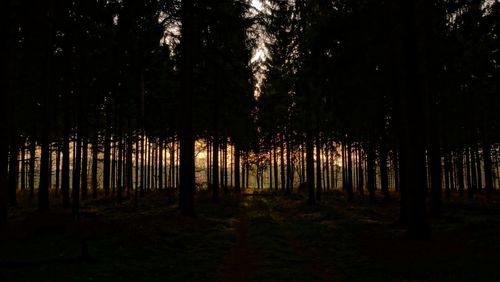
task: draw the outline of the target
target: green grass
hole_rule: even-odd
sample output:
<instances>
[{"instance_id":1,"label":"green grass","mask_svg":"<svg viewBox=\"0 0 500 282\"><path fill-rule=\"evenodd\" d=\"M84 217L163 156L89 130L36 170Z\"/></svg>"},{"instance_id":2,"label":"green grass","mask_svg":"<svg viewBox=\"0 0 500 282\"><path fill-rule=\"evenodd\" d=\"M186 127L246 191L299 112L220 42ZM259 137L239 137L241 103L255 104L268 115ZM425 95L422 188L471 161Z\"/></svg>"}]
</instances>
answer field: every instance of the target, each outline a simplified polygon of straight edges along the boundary
<instances>
[{"instance_id":1,"label":"green grass","mask_svg":"<svg viewBox=\"0 0 500 282\"><path fill-rule=\"evenodd\" d=\"M0 243L1 254L0 259L0 281L185 281L216 280L218 268L236 240L231 226L239 214L239 201L232 199L226 199L217 207L200 197L196 218L185 218L180 216L173 205L169 206L161 199L164 194L151 194L142 199L140 210L134 211L129 203L111 208L107 204L102 206L103 201L92 203L82 209L83 216L78 224L67 214L37 216L38 224L31 218L20 219L10 225L11 228ZM81 239L86 240L91 257L89 261L77 261L81 254Z\"/></svg>"},{"instance_id":2,"label":"green grass","mask_svg":"<svg viewBox=\"0 0 500 282\"><path fill-rule=\"evenodd\" d=\"M473 201L457 198L445 202L443 217L430 219L431 239L426 241L413 241L405 239L405 229L397 223L399 207L396 195L389 201L380 200L374 205L369 205L367 199L357 199L349 204L340 193L325 193L321 202L315 205L307 205L305 195L249 196L243 198L233 195L222 197L219 204L212 204L208 194L197 195L197 217L186 218L179 215L172 195L150 193L141 200L139 210L134 210L131 201L118 205L114 201L102 200L84 204L80 221L75 221L68 212L56 209L47 214L39 214L26 207L16 209L7 230L0 235L0 281L230 281L238 274L220 275L229 268L244 262L250 265L242 270L249 281L496 281L499 276L496 267L500 262L500 202L496 198L488 201L479 197ZM243 213L247 241L238 245L238 229ZM91 260L80 260L82 240L87 244ZM237 255L249 254L250 258L239 261Z\"/></svg>"}]
</instances>

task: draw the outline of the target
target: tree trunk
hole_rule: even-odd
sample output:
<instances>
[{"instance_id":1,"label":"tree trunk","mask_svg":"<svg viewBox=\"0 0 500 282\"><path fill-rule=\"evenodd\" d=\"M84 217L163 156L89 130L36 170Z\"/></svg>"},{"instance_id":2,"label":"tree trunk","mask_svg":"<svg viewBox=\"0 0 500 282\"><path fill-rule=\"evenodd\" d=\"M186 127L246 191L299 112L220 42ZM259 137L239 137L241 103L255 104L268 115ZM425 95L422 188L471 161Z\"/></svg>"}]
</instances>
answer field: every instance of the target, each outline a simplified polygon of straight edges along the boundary
<instances>
[{"instance_id":1,"label":"tree trunk","mask_svg":"<svg viewBox=\"0 0 500 282\"><path fill-rule=\"evenodd\" d=\"M212 145L212 153L213 151L212 164L212 201L216 203L219 201L219 137L216 129L214 129L214 133Z\"/></svg>"},{"instance_id":2,"label":"tree trunk","mask_svg":"<svg viewBox=\"0 0 500 282\"><path fill-rule=\"evenodd\" d=\"M352 148L351 143L352 142L348 141L347 146L347 199L349 202L352 201L354 196L353 191L353 177L352 170L353 172L352 155Z\"/></svg>"},{"instance_id":3,"label":"tree trunk","mask_svg":"<svg viewBox=\"0 0 500 282\"><path fill-rule=\"evenodd\" d=\"M193 69L192 54L194 51L195 33L194 5L193 0L182 0L181 17L182 26L181 31L182 38L181 45L181 86L180 109L181 116L179 117L180 123L179 129L180 141L180 164L181 168L180 175L180 183L179 206L180 210L183 215L194 215L195 172L194 137L193 133L192 116L192 97L193 91L192 87L193 79Z\"/></svg>"},{"instance_id":4,"label":"tree trunk","mask_svg":"<svg viewBox=\"0 0 500 282\"><path fill-rule=\"evenodd\" d=\"M431 212L433 216L442 216L442 173L441 158L439 141L437 135L437 129L434 129L435 125L431 125L431 132L429 148L429 157L431 183Z\"/></svg>"},{"instance_id":5,"label":"tree trunk","mask_svg":"<svg viewBox=\"0 0 500 282\"><path fill-rule=\"evenodd\" d=\"M3 136L0 136L0 230L6 222L8 217L7 200L7 189L3 188L7 187L8 167L8 142L6 142L7 138L4 133L0 133ZM5 105L6 99L2 98L1 105ZM0 114L4 115L3 110ZM3 127L2 130L6 130Z\"/></svg>"},{"instance_id":6,"label":"tree trunk","mask_svg":"<svg viewBox=\"0 0 500 282\"><path fill-rule=\"evenodd\" d=\"M448 199L449 201L451 194L451 187L450 183L451 175L451 162L449 152L446 152L444 156L445 160L444 158L445 166L444 165L445 184L445 193L446 199Z\"/></svg>"},{"instance_id":7,"label":"tree trunk","mask_svg":"<svg viewBox=\"0 0 500 282\"><path fill-rule=\"evenodd\" d=\"M483 187L482 186L482 178L481 161L481 157L479 152L478 145L476 142L474 145L474 152L476 164L477 176L477 180L476 191L481 192Z\"/></svg>"},{"instance_id":8,"label":"tree trunk","mask_svg":"<svg viewBox=\"0 0 500 282\"><path fill-rule=\"evenodd\" d=\"M315 183L314 176L314 143L312 130L308 130L306 134L306 167L308 194L308 203L311 204L315 204L316 200L315 199L315 191L314 187Z\"/></svg>"},{"instance_id":9,"label":"tree trunk","mask_svg":"<svg viewBox=\"0 0 500 282\"><path fill-rule=\"evenodd\" d=\"M128 133L126 138L127 142L125 150L126 158L126 174L125 178L126 180L126 184L127 198L129 198L130 199L132 191L133 183L133 158L132 160L133 152L132 131L130 128L131 124L130 120L129 122L129 126Z\"/></svg>"},{"instance_id":10,"label":"tree trunk","mask_svg":"<svg viewBox=\"0 0 500 282\"><path fill-rule=\"evenodd\" d=\"M63 154L62 164L61 187L63 208L68 208L70 199L69 195L70 187L70 155L69 142L70 144L69 135L69 117L66 111L65 117L63 133L62 156Z\"/></svg>"},{"instance_id":11,"label":"tree trunk","mask_svg":"<svg viewBox=\"0 0 500 282\"><path fill-rule=\"evenodd\" d=\"M360 196L363 197L364 195L364 174L363 167L362 152L362 148L361 143L358 149L358 188Z\"/></svg>"},{"instance_id":12,"label":"tree trunk","mask_svg":"<svg viewBox=\"0 0 500 282\"><path fill-rule=\"evenodd\" d=\"M159 144L158 151L159 149L158 158L158 163L159 167L158 169L159 173L158 178L158 186L160 191L163 191L164 186L163 181L164 180L163 175L163 158L164 160L163 153L163 140L161 139L159 140Z\"/></svg>"},{"instance_id":13,"label":"tree trunk","mask_svg":"<svg viewBox=\"0 0 500 282\"><path fill-rule=\"evenodd\" d=\"M117 144L114 146L118 148L117 174L117 202L121 204L123 197L123 135L121 130L119 130L120 134L117 139Z\"/></svg>"},{"instance_id":14,"label":"tree trunk","mask_svg":"<svg viewBox=\"0 0 500 282\"><path fill-rule=\"evenodd\" d=\"M376 186L375 181L375 154L374 145L371 137L369 141L368 142L367 163L367 186L369 194L369 200L371 204L375 203L375 190Z\"/></svg>"},{"instance_id":15,"label":"tree trunk","mask_svg":"<svg viewBox=\"0 0 500 282\"><path fill-rule=\"evenodd\" d=\"M19 170L18 165L18 143L16 133L14 133L11 137L9 157L9 161L8 184L8 193L9 205L13 206L17 206L17 197L18 175Z\"/></svg>"},{"instance_id":16,"label":"tree trunk","mask_svg":"<svg viewBox=\"0 0 500 282\"><path fill-rule=\"evenodd\" d=\"M326 180L326 190L329 191L331 190L330 171L330 150L328 145L328 141L326 142L325 143L325 151L324 149L325 155L325 167L324 171Z\"/></svg>"},{"instance_id":17,"label":"tree trunk","mask_svg":"<svg viewBox=\"0 0 500 282\"><path fill-rule=\"evenodd\" d=\"M28 181L29 191L29 197L31 200L34 196L35 176L36 153L36 146L35 131L33 131L33 135L30 138L30 144L29 149L30 153L29 170L29 177Z\"/></svg>"},{"instance_id":18,"label":"tree trunk","mask_svg":"<svg viewBox=\"0 0 500 282\"><path fill-rule=\"evenodd\" d=\"M341 161L342 179L342 188L343 192L346 192L347 186L347 177L346 173L347 171L346 152L346 148L345 141L343 141L341 145Z\"/></svg>"},{"instance_id":19,"label":"tree trunk","mask_svg":"<svg viewBox=\"0 0 500 282\"><path fill-rule=\"evenodd\" d=\"M270 191L273 191L273 172L272 174L273 168L273 159L272 148L269 148L269 181L269 187Z\"/></svg>"},{"instance_id":20,"label":"tree trunk","mask_svg":"<svg viewBox=\"0 0 500 282\"><path fill-rule=\"evenodd\" d=\"M98 132L95 132L96 136L94 138L92 146L92 178L91 183L92 181L91 187L92 185L92 197L94 200L97 199L98 183L98 179L97 175L98 171L98 157L99 147L98 142L99 138L98 136Z\"/></svg>"},{"instance_id":21,"label":"tree trunk","mask_svg":"<svg viewBox=\"0 0 500 282\"><path fill-rule=\"evenodd\" d=\"M20 178L21 182L20 187L21 191L25 191L26 189L26 180L25 157L25 140L24 137L20 148L21 154L21 158L20 163L21 167L20 174Z\"/></svg>"},{"instance_id":22,"label":"tree trunk","mask_svg":"<svg viewBox=\"0 0 500 282\"><path fill-rule=\"evenodd\" d=\"M484 163L485 185L486 197L490 198L493 191L493 173L491 154L489 137L488 136L485 129L483 129L482 136L483 141L482 143L483 157Z\"/></svg>"},{"instance_id":23,"label":"tree trunk","mask_svg":"<svg viewBox=\"0 0 500 282\"><path fill-rule=\"evenodd\" d=\"M87 200L88 194L88 143L89 145L88 138L86 133L87 129L85 127L84 129L84 133L82 137L83 141L82 150L82 165L81 186L81 192L82 198L83 200Z\"/></svg>"},{"instance_id":24,"label":"tree trunk","mask_svg":"<svg viewBox=\"0 0 500 282\"><path fill-rule=\"evenodd\" d=\"M110 193L110 180L111 174L110 176L111 162L111 106L111 102L106 107L106 126L104 140L104 151L103 174L103 186L104 192L106 197L108 197Z\"/></svg>"},{"instance_id":25,"label":"tree trunk","mask_svg":"<svg viewBox=\"0 0 500 282\"><path fill-rule=\"evenodd\" d=\"M249 153L248 149L245 153L245 165L246 167L245 172L246 176L245 179L246 182L245 187L249 187L249 178L250 166L249 157Z\"/></svg>"},{"instance_id":26,"label":"tree trunk","mask_svg":"<svg viewBox=\"0 0 500 282\"><path fill-rule=\"evenodd\" d=\"M421 54L420 49L426 49L419 44L419 38L426 34L425 26L420 26L416 23L425 22L425 13L428 7L423 7L425 1L417 1L413 0L400 3L402 10L397 12L403 25L403 41L402 72L404 84L404 88L399 97L398 127L400 152L399 158L400 162L400 176L401 190L406 195L401 197L402 207L405 211L400 220L408 224L408 237L415 239L423 239L428 237L429 231L426 216L426 180L424 143L422 135L424 131L422 123L423 116L422 85L420 68L422 63L419 59Z\"/></svg>"},{"instance_id":27,"label":"tree trunk","mask_svg":"<svg viewBox=\"0 0 500 282\"><path fill-rule=\"evenodd\" d=\"M468 191L468 195L471 200L477 188L476 184L477 182L476 172L476 168L475 164L476 164L474 156L474 150L471 149L473 148L468 147L467 150L467 154L468 172L469 180Z\"/></svg>"},{"instance_id":28,"label":"tree trunk","mask_svg":"<svg viewBox=\"0 0 500 282\"><path fill-rule=\"evenodd\" d=\"M285 140L286 148L286 187L285 192L288 196L291 192L292 188L292 170L291 151L291 146L289 138L287 136L287 140Z\"/></svg>"},{"instance_id":29,"label":"tree trunk","mask_svg":"<svg viewBox=\"0 0 500 282\"><path fill-rule=\"evenodd\" d=\"M276 137L275 135L273 138L273 152L274 170L274 178L275 190L277 191L279 190L278 179L278 169L277 154Z\"/></svg>"},{"instance_id":30,"label":"tree trunk","mask_svg":"<svg viewBox=\"0 0 500 282\"><path fill-rule=\"evenodd\" d=\"M112 195L116 195L116 182L117 178L116 175L117 169L116 171L117 165L117 137L113 135L112 139L111 144L111 157L110 155L111 161L110 159L111 167L111 193Z\"/></svg>"},{"instance_id":31,"label":"tree trunk","mask_svg":"<svg viewBox=\"0 0 500 282\"><path fill-rule=\"evenodd\" d=\"M55 196L57 199L58 195L58 192L60 188L60 171L61 157L60 146L59 141L56 146L56 165L55 176L56 180L55 187Z\"/></svg>"},{"instance_id":32,"label":"tree trunk","mask_svg":"<svg viewBox=\"0 0 500 282\"><path fill-rule=\"evenodd\" d=\"M286 187L286 181L285 166L284 147L284 139L282 133L280 136L280 167L281 183L281 187L282 191L285 191Z\"/></svg>"},{"instance_id":33,"label":"tree trunk","mask_svg":"<svg viewBox=\"0 0 500 282\"><path fill-rule=\"evenodd\" d=\"M240 166L241 168L240 161L240 150L237 144L234 145L235 162L234 166L235 172L234 170L234 175L235 181L234 179L235 186L235 190L238 194L241 190L240 179Z\"/></svg>"},{"instance_id":34,"label":"tree trunk","mask_svg":"<svg viewBox=\"0 0 500 282\"><path fill-rule=\"evenodd\" d=\"M380 161L380 170L381 192L384 197L385 200L389 199L389 188L388 179L387 158L387 149L385 144L385 140L382 140L381 144L380 145L379 157Z\"/></svg>"},{"instance_id":35,"label":"tree trunk","mask_svg":"<svg viewBox=\"0 0 500 282\"><path fill-rule=\"evenodd\" d=\"M228 175L229 177L228 168L228 142L226 137L224 137L224 193L227 195L229 193L228 182Z\"/></svg>"},{"instance_id":36,"label":"tree trunk","mask_svg":"<svg viewBox=\"0 0 500 282\"><path fill-rule=\"evenodd\" d=\"M79 217L80 194L81 168L82 154L81 149L82 151L82 139L80 127L78 130L76 141L76 151L73 170L73 176L72 199L72 212L75 217ZM81 122L78 122L78 126L80 126Z\"/></svg>"},{"instance_id":37,"label":"tree trunk","mask_svg":"<svg viewBox=\"0 0 500 282\"><path fill-rule=\"evenodd\" d=\"M319 201L321 200L322 187L322 183L321 162L321 142L320 135L321 134L317 133L316 140L316 200Z\"/></svg>"}]
</instances>

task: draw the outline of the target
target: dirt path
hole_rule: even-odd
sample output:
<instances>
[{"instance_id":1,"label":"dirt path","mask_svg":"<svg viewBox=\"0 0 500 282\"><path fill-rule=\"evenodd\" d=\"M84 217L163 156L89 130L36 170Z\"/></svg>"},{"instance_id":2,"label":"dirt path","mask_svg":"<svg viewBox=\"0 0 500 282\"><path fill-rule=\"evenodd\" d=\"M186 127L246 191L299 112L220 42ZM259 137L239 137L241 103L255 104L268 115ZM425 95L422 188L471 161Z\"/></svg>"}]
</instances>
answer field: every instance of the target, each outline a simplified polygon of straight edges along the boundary
<instances>
[{"instance_id":1,"label":"dirt path","mask_svg":"<svg viewBox=\"0 0 500 282\"><path fill-rule=\"evenodd\" d=\"M256 270L256 258L255 251L249 244L248 233L248 217L246 207L243 207L238 221L235 228L236 242L224 260L223 265L220 267L218 275L218 281L240 281L238 282L252 281L252 277Z\"/></svg>"}]
</instances>

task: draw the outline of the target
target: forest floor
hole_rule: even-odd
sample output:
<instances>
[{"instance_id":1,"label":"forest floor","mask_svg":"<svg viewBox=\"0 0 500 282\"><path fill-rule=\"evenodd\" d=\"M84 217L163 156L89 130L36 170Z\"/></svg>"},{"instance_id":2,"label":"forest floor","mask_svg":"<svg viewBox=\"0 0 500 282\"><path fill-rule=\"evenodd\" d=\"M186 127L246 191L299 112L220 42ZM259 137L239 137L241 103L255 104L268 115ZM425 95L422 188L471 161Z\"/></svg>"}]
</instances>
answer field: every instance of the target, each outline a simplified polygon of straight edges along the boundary
<instances>
[{"instance_id":1,"label":"forest floor","mask_svg":"<svg viewBox=\"0 0 500 282\"><path fill-rule=\"evenodd\" d=\"M357 199L349 204L340 193L325 193L321 202L313 206L307 204L302 194L272 196L268 194L254 194L250 191L243 196L233 195L223 197L218 204L212 204L209 195L201 193L197 196L197 216L193 218L182 217L177 211L173 195L166 193L151 193L142 198L137 211L129 201L118 204L110 199L90 201L82 207L80 220L73 218L70 212L55 207L49 212L41 214L34 209L36 201L31 202L21 197L20 207L10 210L10 222L0 234L0 281L499 281L498 268L500 260L500 195L489 201L479 196L472 201L455 197L445 203L445 214L440 218L430 218L431 239L424 241L406 240L404 229L397 224L399 206L397 200L379 201L374 205L369 205L366 199Z\"/></svg>"}]
</instances>

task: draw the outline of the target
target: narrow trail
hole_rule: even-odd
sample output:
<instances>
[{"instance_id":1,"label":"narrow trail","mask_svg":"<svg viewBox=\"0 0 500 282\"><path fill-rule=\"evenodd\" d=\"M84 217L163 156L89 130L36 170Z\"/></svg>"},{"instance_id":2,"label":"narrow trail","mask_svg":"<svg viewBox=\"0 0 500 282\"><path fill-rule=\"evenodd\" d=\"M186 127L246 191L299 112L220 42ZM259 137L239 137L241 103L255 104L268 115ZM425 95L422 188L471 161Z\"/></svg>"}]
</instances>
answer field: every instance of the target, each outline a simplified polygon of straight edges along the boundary
<instances>
[{"instance_id":1,"label":"narrow trail","mask_svg":"<svg viewBox=\"0 0 500 282\"><path fill-rule=\"evenodd\" d=\"M258 194L250 193L242 197L242 206L238 221L236 222L234 231L236 238L236 242L226 256L218 272L218 281L264 281L269 278L278 281L283 281L291 279L287 269L294 273L294 279L309 281L334 281L336 274L331 264L326 261L321 249L313 248L298 238L294 231L280 220L271 220L272 224L263 229L249 230L256 227L252 223L256 218L251 217L259 214L259 218L273 217L277 215L268 204L266 194ZM277 234L281 234L281 239L271 239L265 247L256 242L254 238L250 238L250 234L260 237L273 238ZM282 264L287 261L291 262L290 266ZM285 272L275 272L279 269Z\"/></svg>"},{"instance_id":2,"label":"narrow trail","mask_svg":"<svg viewBox=\"0 0 500 282\"><path fill-rule=\"evenodd\" d=\"M237 281L242 282L254 280L252 278L256 270L256 264L257 260L255 251L249 244L249 226L248 222L249 220L247 212L246 202L244 202L235 230L236 240L235 244L228 254L219 270L218 277L218 281Z\"/></svg>"}]
</instances>

